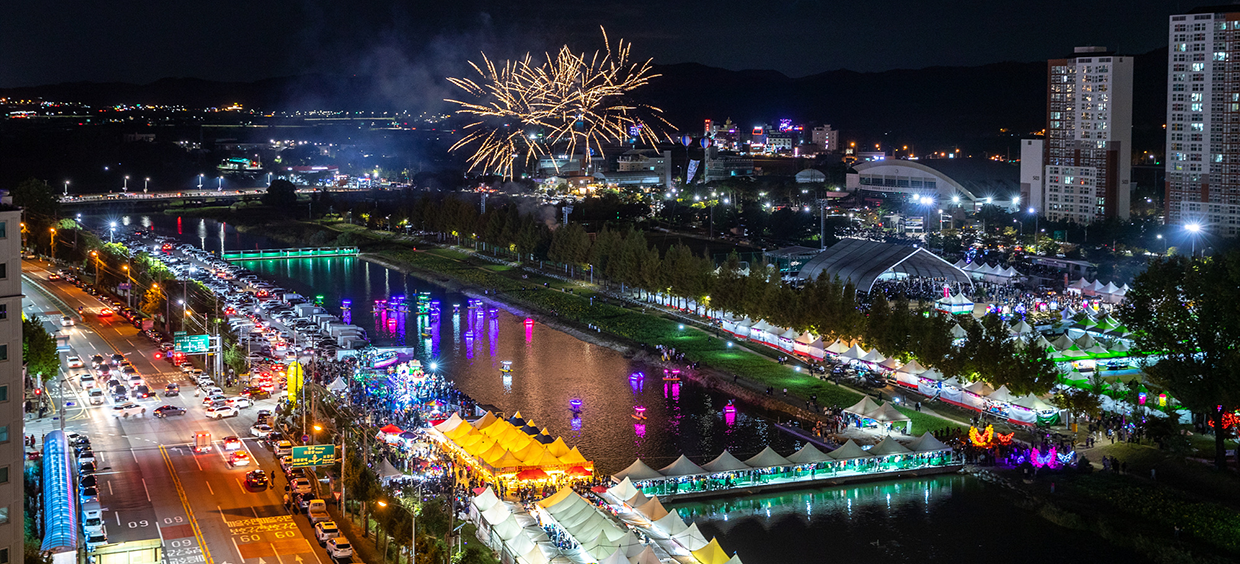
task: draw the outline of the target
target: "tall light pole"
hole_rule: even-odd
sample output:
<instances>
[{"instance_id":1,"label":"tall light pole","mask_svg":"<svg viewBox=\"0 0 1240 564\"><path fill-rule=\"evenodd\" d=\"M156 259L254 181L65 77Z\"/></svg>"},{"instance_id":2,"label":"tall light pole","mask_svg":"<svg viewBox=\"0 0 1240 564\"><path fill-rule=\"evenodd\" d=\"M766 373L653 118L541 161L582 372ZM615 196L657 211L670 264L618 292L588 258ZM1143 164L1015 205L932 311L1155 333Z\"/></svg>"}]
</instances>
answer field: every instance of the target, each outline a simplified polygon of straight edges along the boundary
<instances>
[{"instance_id":1,"label":"tall light pole","mask_svg":"<svg viewBox=\"0 0 1240 564\"><path fill-rule=\"evenodd\" d=\"M127 184L129 177L127 174L124 178L123 188L123 192L127 192Z\"/></svg>"},{"instance_id":2,"label":"tall light pole","mask_svg":"<svg viewBox=\"0 0 1240 564\"><path fill-rule=\"evenodd\" d=\"M1186 225L1185 224L1185 228L1190 234L1190 239L1192 243L1191 245L1192 253L1190 256L1195 256L1195 242L1197 234L1201 231L1201 225L1197 223L1191 223Z\"/></svg>"},{"instance_id":3,"label":"tall light pole","mask_svg":"<svg viewBox=\"0 0 1240 564\"><path fill-rule=\"evenodd\" d=\"M121 265L126 274L127 282L130 285L126 291L127 302L127 306L132 310L132 303L133 281L130 271L130 267L127 263L126 265Z\"/></svg>"},{"instance_id":4,"label":"tall light pole","mask_svg":"<svg viewBox=\"0 0 1240 564\"><path fill-rule=\"evenodd\" d=\"M55 262L55 236L57 231L54 227L50 228L51 240L51 257L53 262Z\"/></svg>"},{"instance_id":5,"label":"tall light pole","mask_svg":"<svg viewBox=\"0 0 1240 564\"><path fill-rule=\"evenodd\" d=\"M110 225L110 242L114 242L114 233L117 226L116 222L111 222Z\"/></svg>"},{"instance_id":6,"label":"tall light pole","mask_svg":"<svg viewBox=\"0 0 1240 564\"><path fill-rule=\"evenodd\" d=\"M224 177L220 176L217 179L217 191L222 191L222 182L223 178Z\"/></svg>"},{"instance_id":7,"label":"tall light pole","mask_svg":"<svg viewBox=\"0 0 1240 564\"><path fill-rule=\"evenodd\" d=\"M198 183L197 187L200 191L202 189L202 185L204 176L201 172L198 176Z\"/></svg>"},{"instance_id":8,"label":"tall light pole","mask_svg":"<svg viewBox=\"0 0 1240 564\"><path fill-rule=\"evenodd\" d=\"M271 182L272 173L268 172L267 175L267 185L270 186Z\"/></svg>"},{"instance_id":9,"label":"tall light pole","mask_svg":"<svg viewBox=\"0 0 1240 564\"><path fill-rule=\"evenodd\" d=\"M68 192L69 180L65 180L64 185L64 191L63 195L66 197L68 196Z\"/></svg>"},{"instance_id":10,"label":"tall light pole","mask_svg":"<svg viewBox=\"0 0 1240 564\"><path fill-rule=\"evenodd\" d=\"M416 562L416 510L413 508L408 508L411 516L411 544L410 548L411 552L410 559L410 563ZM387 507L388 504L384 501L381 500L376 503L382 507ZM455 503L453 499L453 511L455 513ZM420 492L418 502L420 503L421 499Z\"/></svg>"},{"instance_id":11,"label":"tall light pole","mask_svg":"<svg viewBox=\"0 0 1240 564\"><path fill-rule=\"evenodd\" d=\"M99 266L100 260L98 256L98 251L91 251L91 255L95 260L95 284L97 285L99 282Z\"/></svg>"},{"instance_id":12,"label":"tall light pole","mask_svg":"<svg viewBox=\"0 0 1240 564\"><path fill-rule=\"evenodd\" d=\"M1162 234L1157 234L1156 237L1158 240L1162 240L1164 243L1164 253L1162 254L1166 255L1167 251L1167 242L1164 238Z\"/></svg>"},{"instance_id":13,"label":"tall light pole","mask_svg":"<svg viewBox=\"0 0 1240 564\"><path fill-rule=\"evenodd\" d=\"M145 195L148 191L149 183L150 179L151 178L147 177L144 180L144 187L143 191Z\"/></svg>"},{"instance_id":14,"label":"tall light pole","mask_svg":"<svg viewBox=\"0 0 1240 564\"><path fill-rule=\"evenodd\" d=\"M1027 209L1028 213L1034 216L1035 220L1034 241L1036 245L1036 241L1039 231L1039 227L1040 217L1038 216L1035 208L1031 206Z\"/></svg>"}]
</instances>

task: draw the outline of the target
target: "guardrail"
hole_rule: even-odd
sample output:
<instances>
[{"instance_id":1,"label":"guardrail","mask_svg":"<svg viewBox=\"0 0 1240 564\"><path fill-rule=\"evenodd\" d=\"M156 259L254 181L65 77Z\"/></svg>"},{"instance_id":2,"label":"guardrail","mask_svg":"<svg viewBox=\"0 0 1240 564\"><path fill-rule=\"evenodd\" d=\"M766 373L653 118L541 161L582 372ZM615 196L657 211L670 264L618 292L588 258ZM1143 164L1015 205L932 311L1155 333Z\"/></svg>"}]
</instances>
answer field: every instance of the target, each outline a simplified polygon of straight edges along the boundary
<instances>
[{"instance_id":1,"label":"guardrail","mask_svg":"<svg viewBox=\"0 0 1240 564\"><path fill-rule=\"evenodd\" d=\"M263 260L283 260L305 258L316 258L350 256L357 256L359 252L358 247L315 247L312 248L278 249L246 251L224 251L221 255L222 259L228 261Z\"/></svg>"}]
</instances>

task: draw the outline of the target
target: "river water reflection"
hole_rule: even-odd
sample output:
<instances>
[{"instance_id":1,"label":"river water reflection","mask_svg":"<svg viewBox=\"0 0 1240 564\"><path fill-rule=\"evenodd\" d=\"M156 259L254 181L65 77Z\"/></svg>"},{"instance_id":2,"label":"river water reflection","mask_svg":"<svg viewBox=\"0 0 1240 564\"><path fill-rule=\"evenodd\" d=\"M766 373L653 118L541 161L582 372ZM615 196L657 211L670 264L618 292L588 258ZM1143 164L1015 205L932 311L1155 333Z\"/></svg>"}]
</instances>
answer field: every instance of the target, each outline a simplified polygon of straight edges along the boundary
<instances>
[{"instance_id":1,"label":"river water reflection","mask_svg":"<svg viewBox=\"0 0 1240 564\"><path fill-rule=\"evenodd\" d=\"M734 418L721 413L727 398L690 383L663 383L662 372L541 324L531 324L503 310L469 310L467 297L355 257L245 262L247 268L311 299L320 296L324 307L366 330L376 344L414 347L425 361L433 360L458 387L477 401L521 414L580 449L604 474L617 471L639 457L658 469L683 452L701 464L726 449L743 459L770 445L785 456L802 445L752 408L741 404ZM721 535L724 548L739 551L746 564L849 561L908 562L1041 562L1070 554L1073 560L1139 562L1133 555L1120 553L1095 537L1058 528L1010 504L991 486L969 477L955 475L839 488L826 488L676 505L710 537ZM288 247L213 221L153 215L127 217L122 220L212 251ZM442 312L437 320L406 313L372 312L373 302L404 295L412 302L419 291L429 291ZM512 377L501 375L500 361L513 361ZM646 407L644 422L633 419L636 406ZM583 401L579 417L569 407L572 399ZM352 302L348 310L340 309L345 299ZM100 223L118 218L95 218Z\"/></svg>"}]
</instances>

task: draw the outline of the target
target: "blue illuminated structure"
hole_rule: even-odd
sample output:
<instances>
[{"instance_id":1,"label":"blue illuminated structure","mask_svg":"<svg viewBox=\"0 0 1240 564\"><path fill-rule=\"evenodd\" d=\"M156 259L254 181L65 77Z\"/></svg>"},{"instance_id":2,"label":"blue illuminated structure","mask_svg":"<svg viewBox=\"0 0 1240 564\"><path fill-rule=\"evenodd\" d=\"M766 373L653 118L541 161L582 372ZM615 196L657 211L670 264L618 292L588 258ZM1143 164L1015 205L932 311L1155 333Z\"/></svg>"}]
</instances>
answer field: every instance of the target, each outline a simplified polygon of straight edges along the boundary
<instances>
[{"instance_id":1,"label":"blue illuminated structure","mask_svg":"<svg viewBox=\"0 0 1240 564\"><path fill-rule=\"evenodd\" d=\"M76 552L78 547L78 504L74 494L73 471L73 462L66 435L60 430L53 430L45 436L43 448L43 466L42 470L44 505L44 538L41 547L41 552L54 554Z\"/></svg>"}]
</instances>

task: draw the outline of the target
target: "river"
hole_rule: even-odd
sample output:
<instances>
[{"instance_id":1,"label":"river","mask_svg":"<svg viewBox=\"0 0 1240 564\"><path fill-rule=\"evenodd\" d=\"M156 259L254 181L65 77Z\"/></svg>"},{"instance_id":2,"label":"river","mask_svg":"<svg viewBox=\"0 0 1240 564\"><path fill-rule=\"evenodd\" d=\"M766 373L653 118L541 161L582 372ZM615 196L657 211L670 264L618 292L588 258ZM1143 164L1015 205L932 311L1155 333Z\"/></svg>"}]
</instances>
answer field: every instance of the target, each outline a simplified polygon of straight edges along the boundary
<instances>
[{"instance_id":1,"label":"river","mask_svg":"<svg viewBox=\"0 0 1240 564\"><path fill-rule=\"evenodd\" d=\"M701 464L727 449L743 460L769 445L785 456L801 446L801 442L774 427L768 414L741 403L734 418L721 412L728 398L691 383L668 384L652 368L539 323L526 324L524 319L501 309L469 310L467 297L393 270L355 258L246 261L245 267L309 298L321 297L323 306L365 329L377 344L416 347L424 361L434 361L465 394L510 413L516 411L581 449L603 474L620 470L639 456L656 469L673 461L682 451ZM978 562L992 558L1004 562L1040 562L1070 554L1076 560L1140 562L1093 536L1056 527L1002 498L993 486L967 476L955 475L678 504L684 515L693 517L708 538L720 534L724 549L739 551L746 564L817 561L830 562L861 558L883 562ZM130 225L143 226L211 251L283 247L288 246L209 220L152 215L119 218ZM403 296L411 300L423 290L440 303L440 320L421 326L417 314L394 315L372 313L373 301ZM513 361L513 374L506 378L499 370L501 361ZM636 406L645 407L645 421L633 419ZM579 415L569 408L575 398L583 402ZM340 309L345 299L352 302L348 310Z\"/></svg>"}]
</instances>

